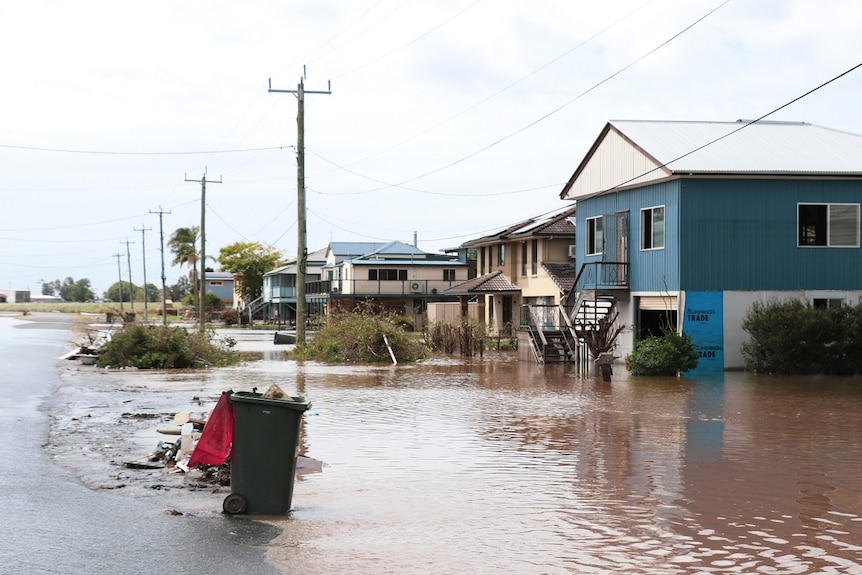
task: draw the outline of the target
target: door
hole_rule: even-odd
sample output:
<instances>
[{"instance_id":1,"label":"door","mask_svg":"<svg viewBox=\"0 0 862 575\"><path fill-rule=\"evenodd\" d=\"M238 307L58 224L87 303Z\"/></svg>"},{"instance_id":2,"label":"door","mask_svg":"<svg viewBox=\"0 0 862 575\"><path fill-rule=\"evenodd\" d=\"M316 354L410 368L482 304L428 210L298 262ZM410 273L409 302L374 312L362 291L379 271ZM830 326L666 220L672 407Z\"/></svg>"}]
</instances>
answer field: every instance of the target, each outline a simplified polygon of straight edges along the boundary
<instances>
[{"instance_id":1,"label":"door","mask_svg":"<svg viewBox=\"0 0 862 575\"><path fill-rule=\"evenodd\" d=\"M620 265L616 266L617 283L626 285L628 282L627 273L628 265L622 265L628 263L628 229L629 211L616 214L617 223L616 254L616 260Z\"/></svg>"}]
</instances>

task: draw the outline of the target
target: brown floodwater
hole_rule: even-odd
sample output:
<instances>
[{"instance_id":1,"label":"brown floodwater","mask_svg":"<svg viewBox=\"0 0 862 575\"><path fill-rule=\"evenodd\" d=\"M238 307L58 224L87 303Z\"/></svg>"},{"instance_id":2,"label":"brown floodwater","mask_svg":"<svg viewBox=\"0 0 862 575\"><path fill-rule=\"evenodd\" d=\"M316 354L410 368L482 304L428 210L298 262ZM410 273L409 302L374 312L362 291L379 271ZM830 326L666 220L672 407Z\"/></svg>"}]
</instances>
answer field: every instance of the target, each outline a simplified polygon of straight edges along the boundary
<instances>
[{"instance_id":1,"label":"brown floodwater","mask_svg":"<svg viewBox=\"0 0 862 575\"><path fill-rule=\"evenodd\" d=\"M609 383L568 366L526 364L507 354L490 353L483 358L450 358L400 366L331 366L283 361L275 348L256 361L234 368L182 374L128 374L124 376L76 371L65 377L79 400L90 404L91 423L100 417L93 406L130 405L157 413L187 409L193 395L211 408L221 390L265 389L273 383L312 402L302 427L301 451L324 462L323 472L298 476L290 515L271 519L284 531L271 544L267 557L288 574L369 574L770 573L862 573L862 378L776 377L734 373L694 378L632 378L619 368ZM203 493L198 495L217 514L224 494ZM118 394L98 396L107 387L119 388Z\"/></svg>"}]
</instances>

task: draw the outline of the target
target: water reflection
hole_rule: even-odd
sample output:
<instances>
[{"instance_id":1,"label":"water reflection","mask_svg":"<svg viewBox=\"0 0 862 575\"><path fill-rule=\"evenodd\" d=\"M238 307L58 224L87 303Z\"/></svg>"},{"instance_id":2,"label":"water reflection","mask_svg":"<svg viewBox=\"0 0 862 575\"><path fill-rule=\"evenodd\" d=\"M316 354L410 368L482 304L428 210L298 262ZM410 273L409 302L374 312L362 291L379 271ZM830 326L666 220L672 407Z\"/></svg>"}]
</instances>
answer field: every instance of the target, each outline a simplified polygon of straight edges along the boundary
<instances>
[{"instance_id":1,"label":"water reflection","mask_svg":"<svg viewBox=\"0 0 862 575\"><path fill-rule=\"evenodd\" d=\"M273 382L313 403L304 423L301 449L326 463L325 472L301 477L294 492L294 511L272 553L289 563L294 573L754 573L862 573L862 449L862 389L856 379L759 377L732 373L710 378L632 378L617 373L611 383L580 375L567 366L539 366L515 361L504 354L477 359L440 359L416 365L387 367L333 366L285 361L263 361L218 373L213 384L241 389L244 384L263 388Z\"/></svg>"}]
</instances>

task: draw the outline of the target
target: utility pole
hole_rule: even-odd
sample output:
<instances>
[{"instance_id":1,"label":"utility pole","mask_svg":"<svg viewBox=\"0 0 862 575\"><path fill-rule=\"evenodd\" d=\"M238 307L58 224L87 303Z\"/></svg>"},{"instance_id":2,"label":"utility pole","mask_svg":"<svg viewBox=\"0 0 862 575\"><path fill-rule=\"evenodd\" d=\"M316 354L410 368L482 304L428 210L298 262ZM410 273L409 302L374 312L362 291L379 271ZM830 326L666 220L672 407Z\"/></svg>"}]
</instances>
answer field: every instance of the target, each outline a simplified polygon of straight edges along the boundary
<instances>
[{"instance_id":1,"label":"utility pole","mask_svg":"<svg viewBox=\"0 0 862 575\"><path fill-rule=\"evenodd\" d=\"M119 280L118 285L119 290L120 308L120 315L123 316L123 299L122 284L121 267L120 262L121 254L118 253L113 256L117 258L118 272L118 276Z\"/></svg>"},{"instance_id":2,"label":"utility pole","mask_svg":"<svg viewBox=\"0 0 862 575\"><path fill-rule=\"evenodd\" d=\"M166 280L164 254L164 243L163 220L163 214L170 214L171 212L162 210L161 205L158 212L149 211L151 213L156 213L159 215L160 229L160 244L161 260L162 302L162 310L163 326L167 327L167 322L166 313L167 309L166 304Z\"/></svg>"},{"instance_id":3,"label":"utility pole","mask_svg":"<svg viewBox=\"0 0 862 575\"><path fill-rule=\"evenodd\" d=\"M272 88L270 77L268 91L278 93L291 93L296 95L298 104L297 123L297 208L298 212L297 221L298 230L296 292L297 296L296 309L296 341L300 344L304 343L306 338L306 287L305 283L307 259L306 232L306 194L304 172L305 163L304 144L304 94L331 94L330 83L325 91L308 91L304 90L305 68L303 68L303 72L296 90L278 90Z\"/></svg>"},{"instance_id":4,"label":"utility pole","mask_svg":"<svg viewBox=\"0 0 862 575\"><path fill-rule=\"evenodd\" d=\"M145 236L146 231L151 231L151 228L133 229L142 232L142 243L143 265L143 276L144 298L144 319L146 323L148 320L148 300L147 287L146 264L146 259Z\"/></svg>"},{"instance_id":5,"label":"utility pole","mask_svg":"<svg viewBox=\"0 0 862 575\"><path fill-rule=\"evenodd\" d=\"M130 301L131 313L135 313L134 304L134 286L132 282L131 266L130 261L130 250L129 245L135 243L128 240L119 243L125 243L127 250L127 256L128 276L130 285L129 289L130 293Z\"/></svg>"},{"instance_id":6,"label":"utility pole","mask_svg":"<svg viewBox=\"0 0 862 575\"><path fill-rule=\"evenodd\" d=\"M206 324L205 309L206 253L205 248L205 217L206 195L206 186L207 182L205 170L201 180L192 180L185 177L185 182L197 182L201 184L201 222L200 229L201 251L200 257L201 265L199 296L199 312L200 332L204 333ZM222 183L221 175L219 181L211 181L211 183Z\"/></svg>"}]
</instances>

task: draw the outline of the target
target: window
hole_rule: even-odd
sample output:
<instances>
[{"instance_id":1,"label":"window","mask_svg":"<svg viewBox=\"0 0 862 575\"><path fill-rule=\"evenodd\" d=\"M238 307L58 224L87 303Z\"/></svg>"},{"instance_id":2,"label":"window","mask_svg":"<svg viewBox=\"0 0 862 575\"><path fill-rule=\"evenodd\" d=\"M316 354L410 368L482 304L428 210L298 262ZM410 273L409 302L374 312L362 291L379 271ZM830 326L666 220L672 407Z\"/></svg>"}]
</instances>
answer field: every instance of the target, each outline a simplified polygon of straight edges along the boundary
<instances>
[{"instance_id":1,"label":"window","mask_svg":"<svg viewBox=\"0 0 862 575\"><path fill-rule=\"evenodd\" d=\"M388 269L384 268L382 269L368 269L368 279L376 281L407 281L407 269Z\"/></svg>"},{"instance_id":2,"label":"window","mask_svg":"<svg viewBox=\"0 0 862 575\"><path fill-rule=\"evenodd\" d=\"M506 257L505 250L505 245L502 244L498 246L498 266L502 266L501 267L505 265L505 255Z\"/></svg>"},{"instance_id":3,"label":"window","mask_svg":"<svg viewBox=\"0 0 862 575\"><path fill-rule=\"evenodd\" d=\"M665 230L664 205L658 207L646 208L641 210L641 250L662 249L665 247Z\"/></svg>"},{"instance_id":4,"label":"window","mask_svg":"<svg viewBox=\"0 0 862 575\"><path fill-rule=\"evenodd\" d=\"M602 253L604 240L603 235L603 217L601 216L586 219L587 229L587 236L586 255L598 255Z\"/></svg>"},{"instance_id":5,"label":"window","mask_svg":"<svg viewBox=\"0 0 862 575\"><path fill-rule=\"evenodd\" d=\"M454 269L444 269L443 272L443 281L455 281L456 277L456 270Z\"/></svg>"},{"instance_id":6,"label":"window","mask_svg":"<svg viewBox=\"0 0 862 575\"><path fill-rule=\"evenodd\" d=\"M223 285L223 281L217 280L213 280L215 281L210 281L208 282L210 286L221 286Z\"/></svg>"},{"instance_id":7,"label":"window","mask_svg":"<svg viewBox=\"0 0 862 575\"><path fill-rule=\"evenodd\" d=\"M538 240L533 238L532 243L532 264L531 271L532 275L537 275L538 271Z\"/></svg>"},{"instance_id":8,"label":"window","mask_svg":"<svg viewBox=\"0 0 862 575\"><path fill-rule=\"evenodd\" d=\"M827 309L840 307L844 304L844 300L841 298L813 298L812 303L812 307L820 309Z\"/></svg>"},{"instance_id":9,"label":"window","mask_svg":"<svg viewBox=\"0 0 862 575\"><path fill-rule=\"evenodd\" d=\"M522 249L521 250L521 275L526 277L528 266L527 257L528 251L527 242L522 242L521 245Z\"/></svg>"},{"instance_id":10,"label":"window","mask_svg":"<svg viewBox=\"0 0 862 575\"><path fill-rule=\"evenodd\" d=\"M798 204L798 247L812 246L835 247L859 247L860 204Z\"/></svg>"},{"instance_id":11,"label":"window","mask_svg":"<svg viewBox=\"0 0 862 575\"><path fill-rule=\"evenodd\" d=\"M486 248L481 246L479 254L480 258L480 275L484 275L485 273L485 264Z\"/></svg>"}]
</instances>

